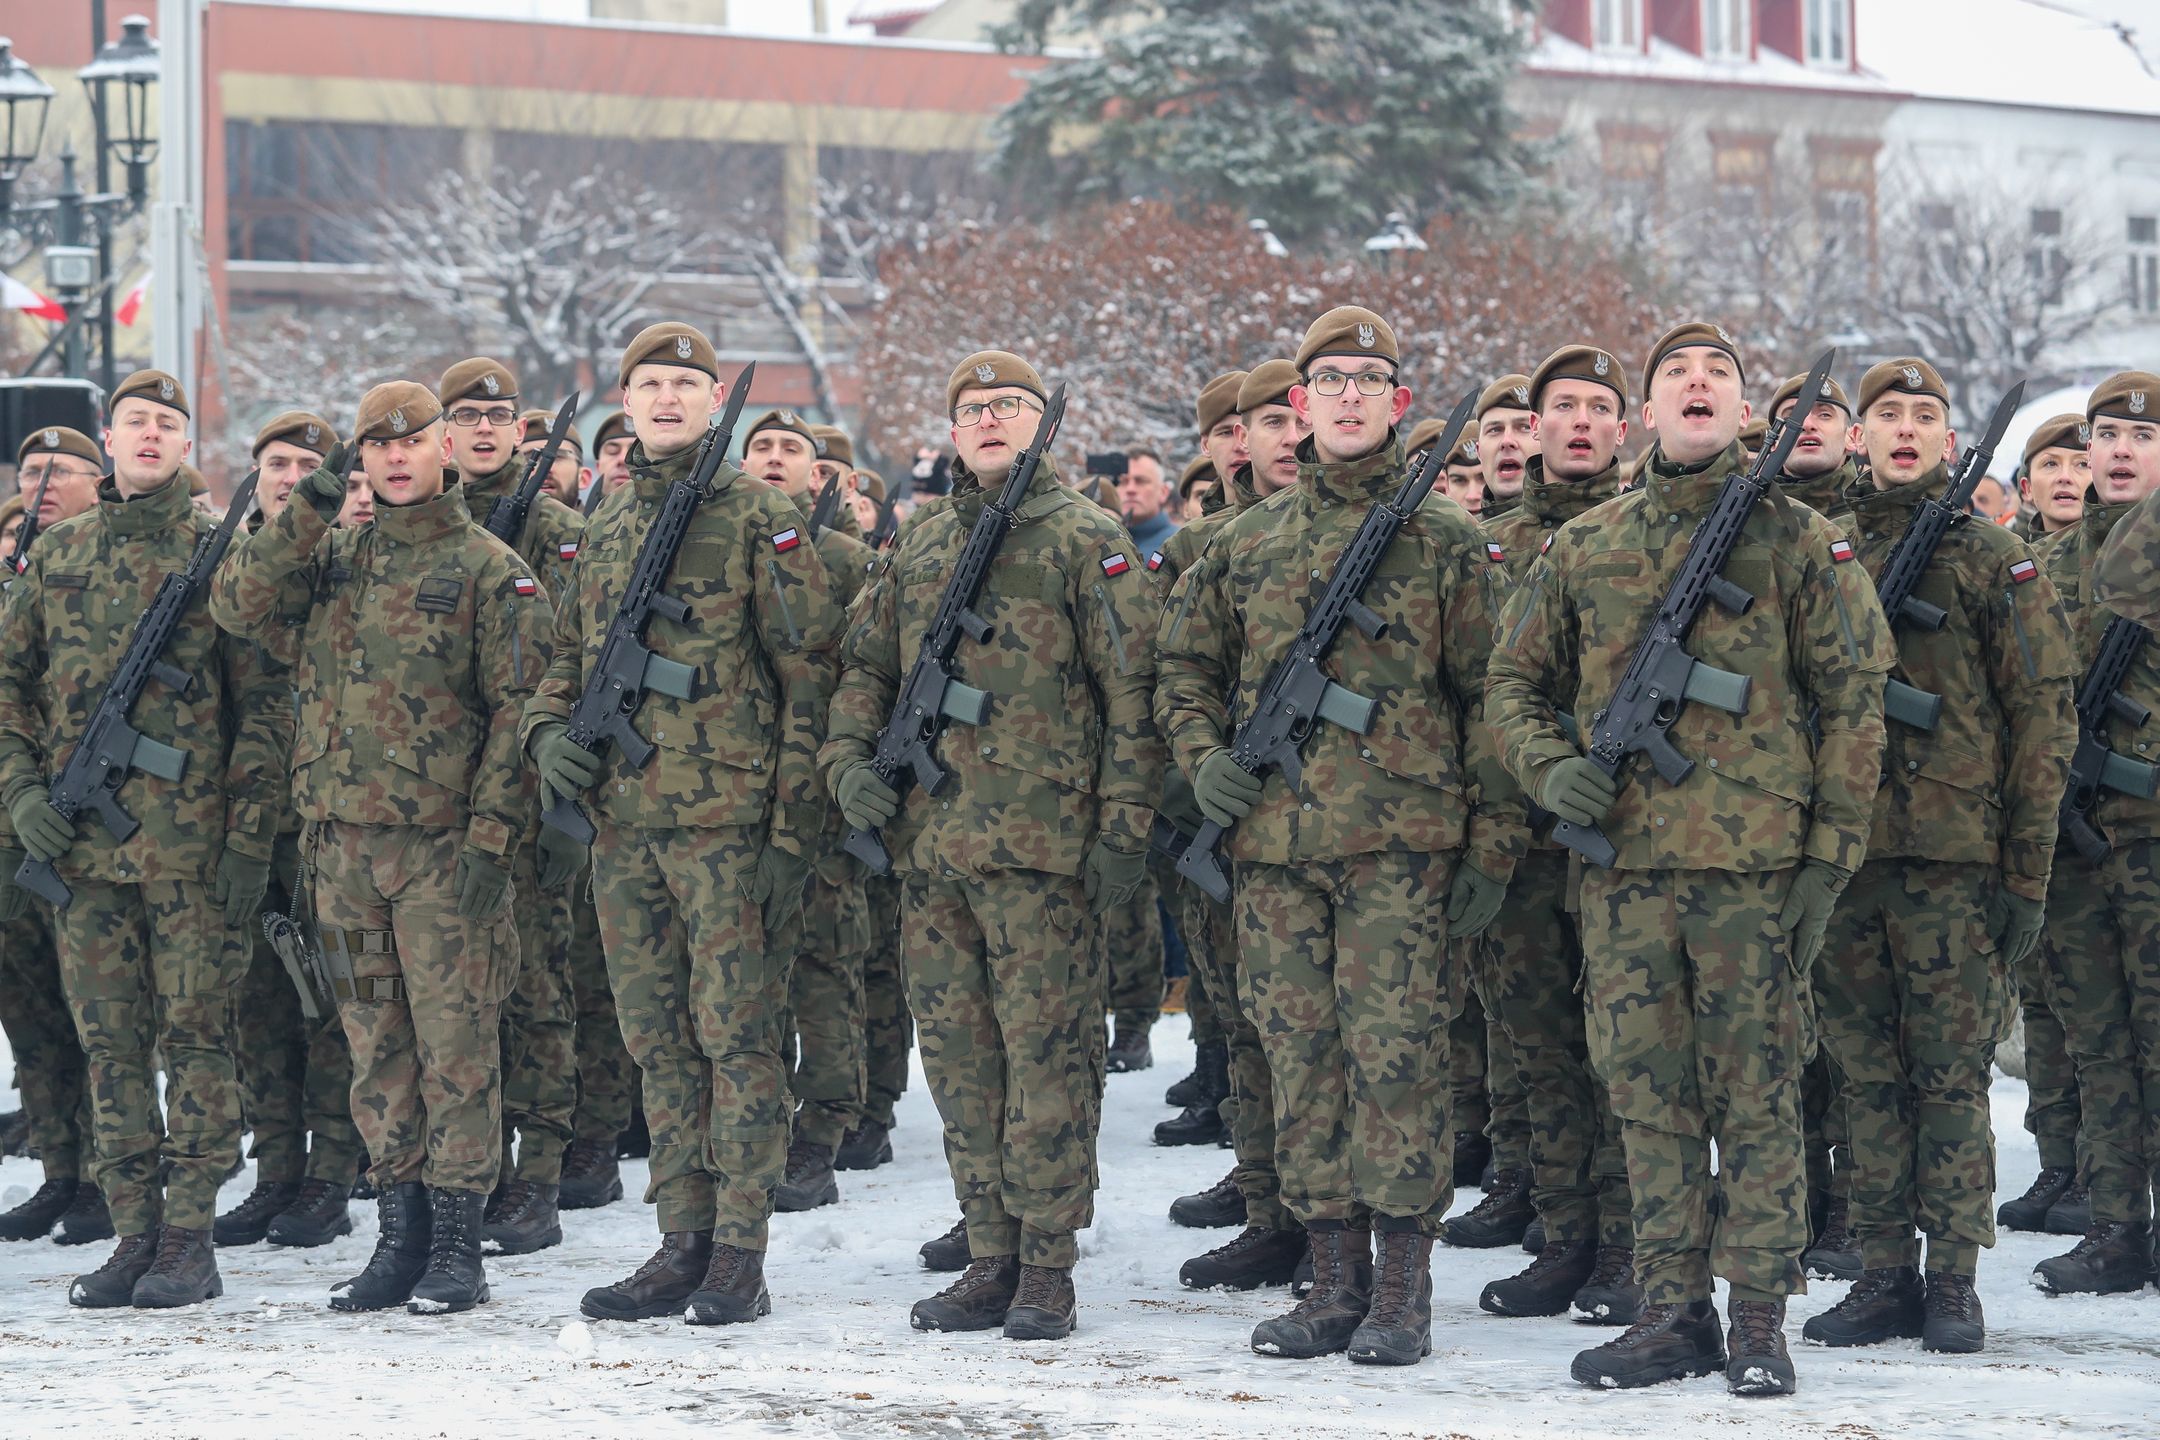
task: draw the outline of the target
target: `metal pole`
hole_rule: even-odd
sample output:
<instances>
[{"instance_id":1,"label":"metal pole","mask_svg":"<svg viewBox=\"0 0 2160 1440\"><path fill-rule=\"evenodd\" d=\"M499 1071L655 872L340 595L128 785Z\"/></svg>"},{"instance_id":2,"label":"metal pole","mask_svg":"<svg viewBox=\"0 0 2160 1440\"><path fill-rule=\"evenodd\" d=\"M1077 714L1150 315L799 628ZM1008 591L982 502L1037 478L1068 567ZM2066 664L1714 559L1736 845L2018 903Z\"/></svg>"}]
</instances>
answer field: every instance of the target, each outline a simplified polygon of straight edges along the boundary
<instances>
[{"instance_id":1,"label":"metal pole","mask_svg":"<svg viewBox=\"0 0 2160 1440\"><path fill-rule=\"evenodd\" d=\"M110 194L109 155L108 81L94 81L91 97L95 139L94 187L99 194ZM110 286L103 287L98 304L99 383L108 396L115 386L113 293ZM94 61L107 38L106 0L90 0L91 56ZM101 213L97 222L98 273L102 280L112 269L111 221Z\"/></svg>"},{"instance_id":2,"label":"metal pole","mask_svg":"<svg viewBox=\"0 0 2160 1440\"><path fill-rule=\"evenodd\" d=\"M197 342L205 297L196 265L195 233L201 212L202 81L203 47L201 0L158 0L158 32L162 57L159 168L156 194L152 209L152 249L153 365L176 376L193 396L199 396Z\"/></svg>"},{"instance_id":3,"label":"metal pole","mask_svg":"<svg viewBox=\"0 0 2160 1440\"><path fill-rule=\"evenodd\" d=\"M82 239L83 213L83 194L76 180L74 154L71 149L61 155L61 186L56 194L55 227L56 243L61 246L80 246ZM84 327L71 324L63 350L63 373L70 377L87 378ZM72 317L90 299L87 292L72 288L61 292L59 298Z\"/></svg>"}]
</instances>

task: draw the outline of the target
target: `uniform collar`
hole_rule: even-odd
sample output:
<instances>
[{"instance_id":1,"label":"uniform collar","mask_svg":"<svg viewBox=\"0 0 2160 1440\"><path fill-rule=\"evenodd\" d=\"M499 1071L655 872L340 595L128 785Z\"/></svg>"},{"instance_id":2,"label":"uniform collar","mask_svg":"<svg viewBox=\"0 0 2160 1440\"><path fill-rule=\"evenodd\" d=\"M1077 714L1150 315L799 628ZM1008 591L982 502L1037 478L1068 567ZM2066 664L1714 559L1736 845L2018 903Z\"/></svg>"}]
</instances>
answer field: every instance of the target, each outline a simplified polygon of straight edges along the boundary
<instances>
[{"instance_id":1,"label":"uniform collar","mask_svg":"<svg viewBox=\"0 0 2160 1440\"><path fill-rule=\"evenodd\" d=\"M176 471L174 476L155 490L132 498L123 497L110 474L101 481L98 489L99 511L106 527L112 534L128 536L156 533L167 529L186 517L193 507L190 489Z\"/></svg>"},{"instance_id":2,"label":"uniform collar","mask_svg":"<svg viewBox=\"0 0 2160 1440\"><path fill-rule=\"evenodd\" d=\"M1922 503L1943 493L1948 473L1946 464L1938 463L1912 482L1878 490L1871 481L1856 484L1848 493L1848 502L1856 518L1878 520L1884 523L1905 524Z\"/></svg>"},{"instance_id":3,"label":"uniform collar","mask_svg":"<svg viewBox=\"0 0 2160 1440\"><path fill-rule=\"evenodd\" d=\"M1073 497L1060 483L1053 457L1045 453L1040 459L1027 491L1016 510L1016 518L1024 522L1033 519ZM956 459L951 465L953 506L970 528L994 493L962 462ZM1001 489L1005 479L1001 476L997 488Z\"/></svg>"},{"instance_id":4,"label":"uniform collar","mask_svg":"<svg viewBox=\"0 0 2160 1440\"><path fill-rule=\"evenodd\" d=\"M1846 504L1848 492L1854 488L1859 479L1857 464L1849 453L1836 468L1805 480L1781 474L1778 483L1786 496L1822 514L1828 514Z\"/></svg>"},{"instance_id":5,"label":"uniform collar","mask_svg":"<svg viewBox=\"0 0 2160 1440\"><path fill-rule=\"evenodd\" d=\"M1659 507L1682 513L1708 509L1714 503L1726 480L1733 474L1745 470L1748 454L1737 438L1723 451L1695 464L1683 466L1668 460L1660 446L1652 450L1641 488Z\"/></svg>"},{"instance_id":6,"label":"uniform collar","mask_svg":"<svg viewBox=\"0 0 2160 1440\"><path fill-rule=\"evenodd\" d=\"M2079 526L2078 543L2083 561L2088 565L2119 520L2140 502L2136 501L2108 504L2087 498Z\"/></svg>"},{"instance_id":7,"label":"uniform collar","mask_svg":"<svg viewBox=\"0 0 2160 1440\"><path fill-rule=\"evenodd\" d=\"M1234 514L1240 512L1254 503L1255 493L1252 480L1252 467L1250 461L1234 467L1231 474L1218 489L1219 503L1214 507L1218 509L1226 507Z\"/></svg>"},{"instance_id":8,"label":"uniform collar","mask_svg":"<svg viewBox=\"0 0 2160 1440\"><path fill-rule=\"evenodd\" d=\"M515 479L522 477L523 471L519 463L524 457L513 455L512 459L487 475L478 476L461 471L463 489L472 500L488 500L509 492Z\"/></svg>"},{"instance_id":9,"label":"uniform collar","mask_svg":"<svg viewBox=\"0 0 2160 1440\"><path fill-rule=\"evenodd\" d=\"M1542 525L1557 526L1575 518L1618 493L1623 472L1616 459L1595 475L1579 481L1546 480L1543 455L1534 455L1527 460L1524 487L1520 496L1519 507L1527 517Z\"/></svg>"},{"instance_id":10,"label":"uniform collar","mask_svg":"<svg viewBox=\"0 0 2160 1440\"><path fill-rule=\"evenodd\" d=\"M1299 486L1310 491L1321 504L1358 503L1391 496L1400 487L1404 455L1400 436L1392 427L1384 444L1370 454L1351 461L1320 462L1311 436L1297 446Z\"/></svg>"},{"instance_id":11,"label":"uniform collar","mask_svg":"<svg viewBox=\"0 0 2160 1440\"><path fill-rule=\"evenodd\" d=\"M463 488L453 471L446 472L444 492L431 500L409 505L376 505L372 525L377 534L389 540L412 544L424 543L456 533L471 523Z\"/></svg>"}]
</instances>

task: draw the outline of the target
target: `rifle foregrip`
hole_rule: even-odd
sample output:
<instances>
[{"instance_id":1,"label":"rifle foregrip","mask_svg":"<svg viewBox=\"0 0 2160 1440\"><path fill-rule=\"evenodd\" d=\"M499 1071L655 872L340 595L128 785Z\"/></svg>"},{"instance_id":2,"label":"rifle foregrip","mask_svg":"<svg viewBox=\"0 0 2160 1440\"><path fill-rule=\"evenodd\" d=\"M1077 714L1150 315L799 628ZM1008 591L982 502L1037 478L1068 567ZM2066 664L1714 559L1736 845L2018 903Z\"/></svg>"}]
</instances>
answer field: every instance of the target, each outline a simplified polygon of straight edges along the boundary
<instances>
[{"instance_id":1,"label":"rifle foregrip","mask_svg":"<svg viewBox=\"0 0 2160 1440\"><path fill-rule=\"evenodd\" d=\"M877 831L868 829L850 829L844 843L844 850L878 876L890 873L892 866L891 858Z\"/></svg>"},{"instance_id":2,"label":"rifle foregrip","mask_svg":"<svg viewBox=\"0 0 2160 1440\"><path fill-rule=\"evenodd\" d=\"M1174 865L1177 874L1194 884L1218 903L1227 903L1231 895L1230 881L1220 862L1216 852L1225 832L1224 827L1207 819Z\"/></svg>"},{"instance_id":3,"label":"rifle foregrip","mask_svg":"<svg viewBox=\"0 0 2160 1440\"><path fill-rule=\"evenodd\" d=\"M1908 595L1899 606L1899 617L1918 628L1933 632L1941 629L1947 620L1947 614L1943 609L1917 597Z\"/></svg>"},{"instance_id":4,"label":"rifle foregrip","mask_svg":"<svg viewBox=\"0 0 2160 1440\"><path fill-rule=\"evenodd\" d=\"M59 910L68 909L73 897L71 889L60 879L55 868L50 862L31 859L26 859L18 868L13 877L13 883L33 895L45 900Z\"/></svg>"},{"instance_id":5,"label":"rifle foregrip","mask_svg":"<svg viewBox=\"0 0 2160 1440\"><path fill-rule=\"evenodd\" d=\"M595 828L571 798L564 795L543 810L541 816L543 823L582 844L591 845L596 835Z\"/></svg>"},{"instance_id":6,"label":"rifle foregrip","mask_svg":"<svg viewBox=\"0 0 2160 1440\"><path fill-rule=\"evenodd\" d=\"M1585 862L1601 868L1611 868L1617 859L1617 850L1597 826L1579 826L1565 820L1556 820L1551 837L1567 848L1582 856Z\"/></svg>"}]
</instances>

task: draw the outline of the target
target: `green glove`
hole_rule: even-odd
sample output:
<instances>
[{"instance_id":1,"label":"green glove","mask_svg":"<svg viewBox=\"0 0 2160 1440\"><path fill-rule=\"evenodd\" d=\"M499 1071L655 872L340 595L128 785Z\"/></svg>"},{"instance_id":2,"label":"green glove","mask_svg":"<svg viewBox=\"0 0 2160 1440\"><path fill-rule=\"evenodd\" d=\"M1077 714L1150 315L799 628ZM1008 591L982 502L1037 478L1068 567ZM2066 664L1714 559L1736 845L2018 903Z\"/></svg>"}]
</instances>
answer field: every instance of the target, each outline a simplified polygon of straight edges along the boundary
<instances>
[{"instance_id":1,"label":"green glove","mask_svg":"<svg viewBox=\"0 0 2160 1440\"><path fill-rule=\"evenodd\" d=\"M31 786L26 788L8 807L11 824L23 850L32 858L49 863L63 857L76 840L76 825L51 807L46 793L41 787Z\"/></svg>"},{"instance_id":2,"label":"green glove","mask_svg":"<svg viewBox=\"0 0 2160 1440\"><path fill-rule=\"evenodd\" d=\"M271 869L271 861L247 856L228 845L220 857L211 888L211 900L222 909L224 921L228 928L237 928L251 922L259 910L267 890Z\"/></svg>"},{"instance_id":3,"label":"green glove","mask_svg":"<svg viewBox=\"0 0 2160 1440\"><path fill-rule=\"evenodd\" d=\"M875 830L890 822L898 812L899 796L895 790L877 777L870 762L866 759L853 764L839 776L835 788L835 801L850 826L859 830Z\"/></svg>"},{"instance_id":4,"label":"green glove","mask_svg":"<svg viewBox=\"0 0 2160 1440\"><path fill-rule=\"evenodd\" d=\"M1146 878L1148 858L1144 851L1136 853L1118 849L1106 838L1100 838L1092 844L1084 860L1083 873L1083 889L1091 914L1100 915L1133 899Z\"/></svg>"},{"instance_id":5,"label":"green glove","mask_svg":"<svg viewBox=\"0 0 2160 1440\"><path fill-rule=\"evenodd\" d=\"M803 903L805 886L812 867L810 859L786 851L768 841L759 856L751 888L751 898L759 905L767 938L775 936L790 922Z\"/></svg>"},{"instance_id":6,"label":"green glove","mask_svg":"<svg viewBox=\"0 0 2160 1440\"><path fill-rule=\"evenodd\" d=\"M1616 781L1586 756L1570 756L1552 765L1541 779L1537 802L1552 814L1577 826L1594 826L1603 821L1613 808L1618 793Z\"/></svg>"},{"instance_id":7,"label":"green glove","mask_svg":"<svg viewBox=\"0 0 2160 1440\"><path fill-rule=\"evenodd\" d=\"M567 724L558 721L536 727L528 747L541 782L556 796L573 798L590 788L600 777L603 768L597 756L571 740Z\"/></svg>"},{"instance_id":8,"label":"green glove","mask_svg":"<svg viewBox=\"0 0 2160 1440\"><path fill-rule=\"evenodd\" d=\"M1446 915L1449 940L1475 938L1483 933L1497 916L1507 890L1507 885L1487 875L1467 860L1457 867L1451 886Z\"/></svg>"},{"instance_id":9,"label":"green glove","mask_svg":"<svg viewBox=\"0 0 2160 1440\"><path fill-rule=\"evenodd\" d=\"M1818 861L1808 861L1801 866L1793 881L1781 910L1779 925L1787 934L1789 957L1796 969L1803 972L1812 966L1824 945L1827 929L1838 897L1850 877L1837 868Z\"/></svg>"},{"instance_id":10,"label":"green glove","mask_svg":"<svg viewBox=\"0 0 2160 1440\"><path fill-rule=\"evenodd\" d=\"M1986 922L2000 956L2007 965L2014 967L2027 959L2038 942L2045 923L2044 902L2023 897L2007 891L1998 884L1991 892L1987 903Z\"/></svg>"},{"instance_id":11,"label":"green glove","mask_svg":"<svg viewBox=\"0 0 2160 1440\"><path fill-rule=\"evenodd\" d=\"M304 477L295 488L295 494L306 501L319 517L327 523L335 520L342 507L346 493L345 466L352 449L346 442L333 444L322 465Z\"/></svg>"},{"instance_id":12,"label":"green glove","mask_svg":"<svg viewBox=\"0 0 2160 1440\"><path fill-rule=\"evenodd\" d=\"M588 859L588 847L548 825L541 825L538 837L538 885L543 893L553 894L566 886Z\"/></svg>"},{"instance_id":13,"label":"green glove","mask_svg":"<svg viewBox=\"0 0 2160 1440\"><path fill-rule=\"evenodd\" d=\"M1209 753L1201 762L1193 780L1194 796L1205 817L1226 828L1250 813L1263 791L1263 781L1246 770L1235 761L1230 750L1226 746Z\"/></svg>"},{"instance_id":14,"label":"green glove","mask_svg":"<svg viewBox=\"0 0 2160 1440\"><path fill-rule=\"evenodd\" d=\"M510 869L501 858L470 848L460 850L458 865L458 914L466 919L489 920L500 910L510 891Z\"/></svg>"},{"instance_id":15,"label":"green glove","mask_svg":"<svg viewBox=\"0 0 2160 1440\"><path fill-rule=\"evenodd\" d=\"M28 860L24 851L14 848L0 848L0 925L15 920L29 912L31 895L13 883L13 875Z\"/></svg>"}]
</instances>

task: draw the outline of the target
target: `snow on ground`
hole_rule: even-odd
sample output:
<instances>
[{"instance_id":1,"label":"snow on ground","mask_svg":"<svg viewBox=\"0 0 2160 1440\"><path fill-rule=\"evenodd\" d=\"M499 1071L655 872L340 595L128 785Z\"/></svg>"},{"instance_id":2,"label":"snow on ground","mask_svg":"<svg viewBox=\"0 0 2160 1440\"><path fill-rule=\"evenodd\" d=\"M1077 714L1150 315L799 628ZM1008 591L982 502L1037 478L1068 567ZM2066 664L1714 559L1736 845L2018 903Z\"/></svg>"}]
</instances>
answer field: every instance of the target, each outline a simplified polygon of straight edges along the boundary
<instances>
[{"instance_id":1,"label":"snow on ground","mask_svg":"<svg viewBox=\"0 0 2160 1440\"><path fill-rule=\"evenodd\" d=\"M634 1201L645 1167L626 1164L630 1201L565 1217L566 1244L535 1256L489 1261L494 1303L459 1317L335 1316L323 1304L329 1286L362 1266L374 1238L370 1205L356 1234L321 1251L223 1250L224 1299L183 1312L76 1311L64 1302L69 1277L102 1261L108 1246L0 1245L0 1431L11 1440L43 1435L536 1436L723 1434L898 1436L1151 1434L1529 1436L1897 1437L1906 1440L2152 1435L2160 1412L2160 1294L2049 1301L2025 1282L2034 1262L2068 1245L2055 1237L2007 1236L1982 1264L1991 1349L1978 1357L1924 1357L1915 1341L1844 1354L1796 1346L1802 1392L1790 1401L1736 1401L1715 1378L1624 1394L1586 1391L1566 1379L1572 1353L1613 1333L1555 1320L1498 1320L1475 1309L1481 1283L1526 1263L1518 1251L1436 1253L1436 1354L1408 1371L1263 1359L1246 1347L1251 1325L1286 1304L1286 1291L1195 1295L1177 1287L1176 1264L1229 1233L1183 1231L1164 1218L1169 1200L1219 1177L1227 1151L1152 1147L1162 1088L1191 1064L1181 1016L1159 1028L1155 1069L1110 1079L1098 1213L1078 1274L1082 1329L1068 1344L1017 1345L992 1334L928 1337L909 1330L907 1306L942 1283L919 1269L915 1249L955 1217L932 1108L919 1076L901 1108L894 1165L842 1178L842 1204L775 1220L768 1272L776 1309L757 1325L709 1331L662 1319L633 1324L584 1323L576 1311L582 1291L630 1272L656 1243L649 1210ZM2004 1194L2022 1191L2038 1163L2021 1118L2023 1086L2006 1078L1995 1087ZM31 1161L0 1161L0 1204L17 1204L40 1178ZM1821 1283L1794 1307L1794 1323L1835 1301L1844 1286ZM245 1173L224 1191L230 1206L252 1182Z\"/></svg>"}]
</instances>

